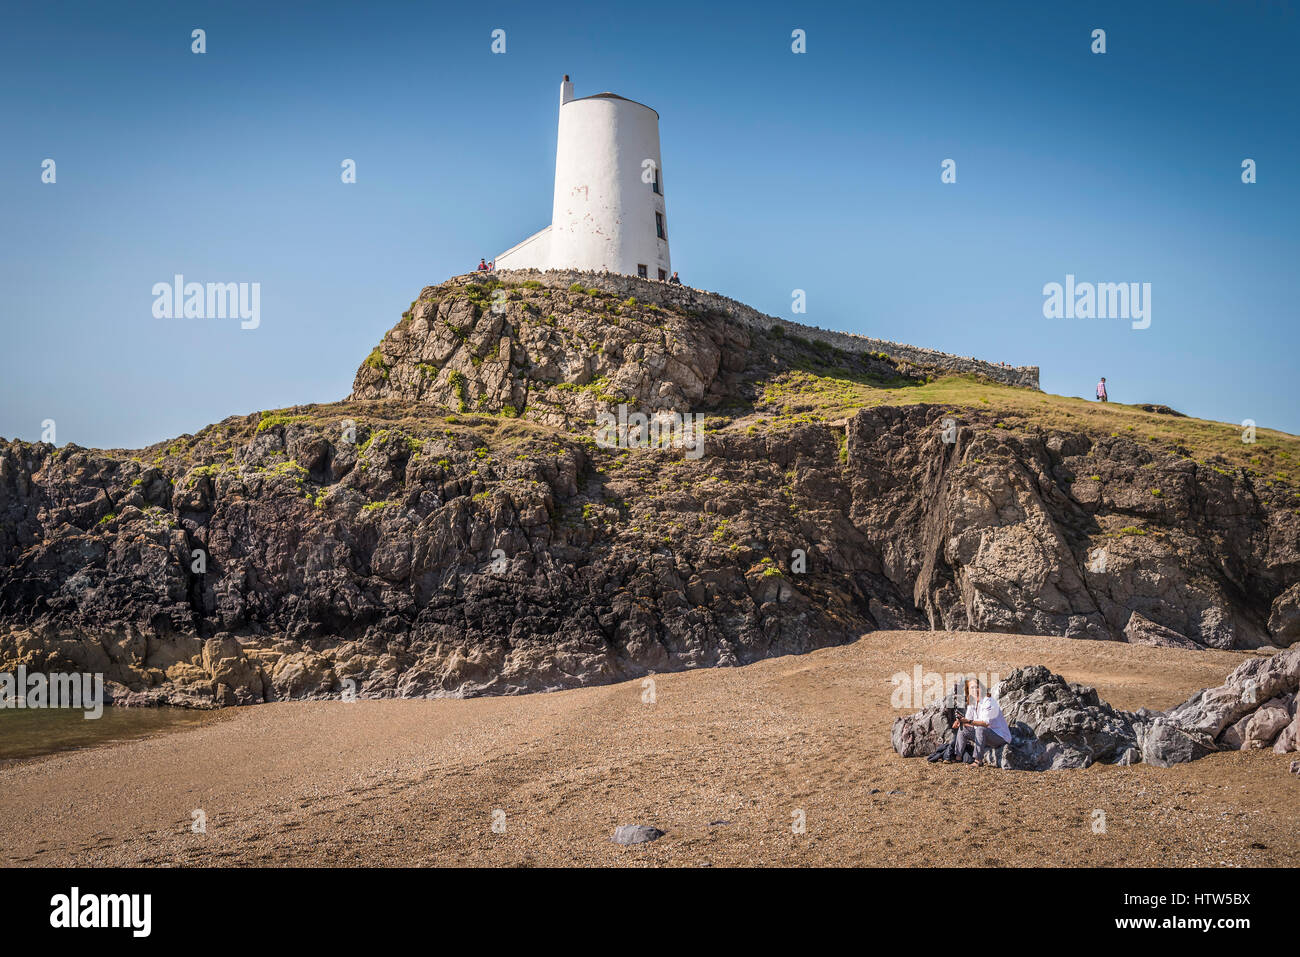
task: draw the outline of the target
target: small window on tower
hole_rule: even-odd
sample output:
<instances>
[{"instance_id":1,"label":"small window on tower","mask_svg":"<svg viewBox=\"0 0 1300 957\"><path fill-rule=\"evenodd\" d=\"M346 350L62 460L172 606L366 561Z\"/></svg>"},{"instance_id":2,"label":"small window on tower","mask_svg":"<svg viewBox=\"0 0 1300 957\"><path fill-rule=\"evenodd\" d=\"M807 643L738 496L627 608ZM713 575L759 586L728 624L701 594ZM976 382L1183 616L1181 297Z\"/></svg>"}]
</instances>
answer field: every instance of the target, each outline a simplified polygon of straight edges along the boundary
<instances>
[{"instance_id":1,"label":"small window on tower","mask_svg":"<svg viewBox=\"0 0 1300 957\"><path fill-rule=\"evenodd\" d=\"M658 279L661 281L665 281L667 278L667 272L663 269L658 269Z\"/></svg>"},{"instance_id":2,"label":"small window on tower","mask_svg":"<svg viewBox=\"0 0 1300 957\"><path fill-rule=\"evenodd\" d=\"M654 193L662 195L660 183L660 173L657 165L654 170L654 174L653 189Z\"/></svg>"},{"instance_id":3,"label":"small window on tower","mask_svg":"<svg viewBox=\"0 0 1300 957\"><path fill-rule=\"evenodd\" d=\"M659 239L666 239L663 213L655 212L657 235Z\"/></svg>"},{"instance_id":4,"label":"small window on tower","mask_svg":"<svg viewBox=\"0 0 1300 957\"><path fill-rule=\"evenodd\" d=\"M643 264L638 264L637 268L638 270L638 276L642 278L648 278L648 267Z\"/></svg>"}]
</instances>

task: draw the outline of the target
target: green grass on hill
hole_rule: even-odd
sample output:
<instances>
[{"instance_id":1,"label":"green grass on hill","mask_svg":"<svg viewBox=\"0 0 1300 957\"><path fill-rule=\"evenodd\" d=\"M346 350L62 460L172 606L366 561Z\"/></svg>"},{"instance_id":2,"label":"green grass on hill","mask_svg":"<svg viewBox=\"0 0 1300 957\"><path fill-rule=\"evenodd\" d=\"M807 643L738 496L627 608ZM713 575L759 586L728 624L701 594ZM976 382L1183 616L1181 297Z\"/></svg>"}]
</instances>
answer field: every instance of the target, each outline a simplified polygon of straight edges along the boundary
<instances>
[{"instance_id":1,"label":"green grass on hill","mask_svg":"<svg viewBox=\"0 0 1300 957\"><path fill-rule=\"evenodd\" d=\"M834 421L851 416L856 409L887 405L925 403L995 414L1007 428L1019 430L1032 425L1046 430L1079 431L1097 435L1125 436L1154 449L1191 458L1208 467L1226 471L1239 467L1265 478L1300 485L1300 437L1269 429L1257 429L1254 444L1242 442L1243 430L1237 425L1149 412L1135 406L1112 402L1105 404L994 383L968 375L946 376L924 384L898 386L875 384L865 378L797 371L783 374L761 386L759 403L784 419L799 421Z\"/></svg>"}]
</instances>

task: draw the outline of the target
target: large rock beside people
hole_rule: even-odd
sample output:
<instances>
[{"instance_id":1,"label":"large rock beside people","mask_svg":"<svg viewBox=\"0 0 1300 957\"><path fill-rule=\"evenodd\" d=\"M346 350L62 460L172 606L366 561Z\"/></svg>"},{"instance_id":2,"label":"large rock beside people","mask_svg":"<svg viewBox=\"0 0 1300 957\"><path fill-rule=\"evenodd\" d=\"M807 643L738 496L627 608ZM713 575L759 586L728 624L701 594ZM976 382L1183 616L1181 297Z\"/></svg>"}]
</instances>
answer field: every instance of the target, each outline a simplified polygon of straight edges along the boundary
<instances>
[{"instance_id":1,"label":"large rock beside people","mask_svg":"<svg viewBox=\"0 0 1300 957\"><path fill-rule=\"evenodd\" d=\"M1134 713L1116 709L1101 699L1095 689L1071 682L1039 665L1017 668L992 689L1013 734L1010 744L995 754L998 767L1016 770L1052 770L1087 767L1095 763L1128 764L1142 762L1161 767L1192 761L1220 751L1266 749L1282 754L1298 750L1300 718L1297 714L1297 693L1300 686L1300 645L1267 657L1249 659L1234 670L1221 685L1201 690L1181 704L1162 713L1143 708ZM927 756L941 748L953 735L942 715L946 701L935 701L917 713L894 720L892 746L902 757Z\"/></svg>"}]
</instances>

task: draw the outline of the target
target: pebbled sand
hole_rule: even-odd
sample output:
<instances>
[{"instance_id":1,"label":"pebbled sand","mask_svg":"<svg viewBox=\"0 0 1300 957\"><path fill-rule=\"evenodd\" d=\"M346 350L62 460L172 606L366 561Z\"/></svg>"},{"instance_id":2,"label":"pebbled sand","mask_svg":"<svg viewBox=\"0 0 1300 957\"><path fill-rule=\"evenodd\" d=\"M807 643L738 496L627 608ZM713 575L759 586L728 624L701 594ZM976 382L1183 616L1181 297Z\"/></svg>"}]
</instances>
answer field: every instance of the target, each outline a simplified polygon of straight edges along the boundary
<instances>
[{"instance_id":1,"label":"pebbled sand","mask_svg":"<svg viewBox=\"0 0 1300 957\"><path fill-rule=\"evenodd\" d=\"M927 670L1007 673L1015 665L1041 663L1073 680L1093 684L1114 706L1166 708L1224 677L1248 652L1195 652L1075 640L971 633L877 632L847 646L747 666L656 676L657 704L643 704L640 682L517 698L285 703L233 710L195 729L0 767L0 863L7 865L700 865L926 865L942 863L1077 866L1294 866L1300 862L1300 778L1287 772L1294 755L1231 752L1167 770L1140 766L1037 773L938 765L896 757L889 744L891 675L920 664ZM654 844L624 849L607 841L615 825L651 823L668 833ZM191 810L207 812L207 834L190 833ZM1107 833L1092 833L1093 809L1105 811ZM807 833L792 834L792 812L805 813ZM505 833L492 833L493 809L505 811Z\"/></svg>"}]
</instances>

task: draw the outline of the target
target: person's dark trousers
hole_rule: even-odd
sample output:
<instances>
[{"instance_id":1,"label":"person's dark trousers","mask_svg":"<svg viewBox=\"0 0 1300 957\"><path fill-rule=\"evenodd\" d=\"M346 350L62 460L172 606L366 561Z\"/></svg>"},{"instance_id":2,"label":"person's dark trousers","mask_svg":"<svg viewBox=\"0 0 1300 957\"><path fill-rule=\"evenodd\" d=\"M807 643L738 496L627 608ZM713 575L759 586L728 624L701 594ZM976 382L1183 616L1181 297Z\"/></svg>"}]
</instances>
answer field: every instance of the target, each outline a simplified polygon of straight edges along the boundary
<instances>
[{"instance_id":1,"label":"person's dark trousers","mask_svg":"<svg viewBox=\"0 0 1300 957\"><path fill-rule=\"evenodd\" d=\"M954 753L961 755L968 743L973 742L973 753L975 761L982 761L987 749L1001 747L1009 743L988 727L979 727L963 726L957 730L954 746Z\"/></svg>"}]
</instances>

